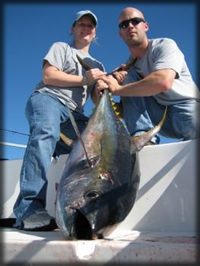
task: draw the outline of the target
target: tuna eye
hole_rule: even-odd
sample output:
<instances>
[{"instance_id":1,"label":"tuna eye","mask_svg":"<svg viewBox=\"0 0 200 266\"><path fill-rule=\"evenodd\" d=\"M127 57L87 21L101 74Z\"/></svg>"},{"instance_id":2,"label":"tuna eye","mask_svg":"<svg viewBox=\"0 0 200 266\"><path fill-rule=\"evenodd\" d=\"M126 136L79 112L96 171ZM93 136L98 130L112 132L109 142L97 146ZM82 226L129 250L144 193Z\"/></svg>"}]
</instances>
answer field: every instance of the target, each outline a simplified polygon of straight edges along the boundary
<instances>
[{"instance_id":1,"label":"tuna eye","mask_svg":"<svg viewBox=\"0 0 200 266\"><path fill-rule=\"evenodd\" d=\"M85 193L85 198L95 198L99 196L99 193L96 191L89 191Z\"/></svg>"}]
</instances>

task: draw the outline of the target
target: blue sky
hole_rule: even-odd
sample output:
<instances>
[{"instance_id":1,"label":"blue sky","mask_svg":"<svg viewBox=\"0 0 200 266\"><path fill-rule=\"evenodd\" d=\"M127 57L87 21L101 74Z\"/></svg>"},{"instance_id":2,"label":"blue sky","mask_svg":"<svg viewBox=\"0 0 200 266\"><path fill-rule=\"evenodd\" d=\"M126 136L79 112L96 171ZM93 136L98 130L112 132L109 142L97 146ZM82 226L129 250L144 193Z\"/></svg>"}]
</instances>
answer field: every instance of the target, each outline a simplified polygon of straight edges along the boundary
<instances>
[{"instance_id":1,"label":"blue sky","mask_svg":"<svg viewBox=\"0 0 200 266\"><path fill-rule=\"evenodd\" d=\"M123 1L123 4L100 3L94 4L84 4L79 3L75 4L41 4L33 3L28 4L22 3L11 4L8 3L3 5L3 52L4 56L3 65L3 83L4 97L3 102L4 124L0 126L2 132L4 136L0 141L22 144L26 145L28 137L14 132L18 132L24 134L29 134L29 128L24 112L26 101L36 85L42 78L42 60L53 42L62 41L70 43L72 39L70 35L70 28L73 21L75 13L81 10L89 9L97 15L99 22L97 31L98 43L91 46L90 53L99 60L103 62L107 71L111 71L122 63L125 62L129 54L128 49L118 34L118 17L122 9L133 4ZM150 27L148 34L148 38L156 38L165 37L174 39L184 54L188 65L194 80L197 84L197 61L196 57L197 41L197 8L196 4L192 2L176 4L169 3L157 4L158 3L141 4L135 2L134 6L143 12ZM8 147L4 149L4 157L10 159L22 158L24 153L24 149ZM90 100L86 106L85 113L89 115L93 106ZM162 143L173 141L168 139L162 138Z\"/></svg>"}]
</instances>

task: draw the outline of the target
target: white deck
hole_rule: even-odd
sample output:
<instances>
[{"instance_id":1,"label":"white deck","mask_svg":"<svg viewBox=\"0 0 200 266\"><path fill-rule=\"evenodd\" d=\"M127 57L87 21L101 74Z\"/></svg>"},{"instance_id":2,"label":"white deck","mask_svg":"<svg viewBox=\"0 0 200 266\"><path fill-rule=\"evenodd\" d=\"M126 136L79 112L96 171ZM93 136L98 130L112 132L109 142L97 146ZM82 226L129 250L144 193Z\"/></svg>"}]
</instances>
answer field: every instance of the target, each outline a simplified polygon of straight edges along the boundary
<instances>
[{"instance_id":1,"label":"white deck","mask_svg":"<svg viewBox=\"0 0 200 266\"><path fill-rule=\"evenodd\" d=\"M151 263L158 262L182 262L187 263L195 262L197 256L195 246L195 238L191 237L190 235L184 234L149 233L141 234L137 231L133 231L129 232L122 237L109 239L85 241L81 240L77 241L66 241L59 230L52 232L23 233L18 231L5 230L3 247L4 259L5 262L26 263L32 264L30 263L53 263L57 264L85 262L89 264L97 263L114 263L147 262Z\"/></svg>"},{"instance_id":2,"label":"white deck","mask_svg":"<svg viewBox=\"0 0 200 266\"><path fill-rule=\"evenodd\" d=\"M119 263L132 262L194 262L197 260L196 241L196 211L197 161L197 141L188 141L179 143L165 144L154 146L147 146L139 153L141 172L141 180L136 203L127 218L109 235L104 240L78 241L66 241L59 230L52 232L27 232L10 229L0 230L3 247L3 262L8 263L16 262L33 264L38 262L45 263L54 263L58 264L87 262L88 264L97 263L104 263L115 262ZM4 167L3 175L4 179L3 212L0 217L13 217L12 208L19 191L18 185L19 173L21 165L21 161L15 160L0 162ZM48 203L47 208L51 215L54 215L55 185L59 180L66 157L62 156L57 163L53 162L50 168L49 173Z\"/></svg>"}]
</instances>

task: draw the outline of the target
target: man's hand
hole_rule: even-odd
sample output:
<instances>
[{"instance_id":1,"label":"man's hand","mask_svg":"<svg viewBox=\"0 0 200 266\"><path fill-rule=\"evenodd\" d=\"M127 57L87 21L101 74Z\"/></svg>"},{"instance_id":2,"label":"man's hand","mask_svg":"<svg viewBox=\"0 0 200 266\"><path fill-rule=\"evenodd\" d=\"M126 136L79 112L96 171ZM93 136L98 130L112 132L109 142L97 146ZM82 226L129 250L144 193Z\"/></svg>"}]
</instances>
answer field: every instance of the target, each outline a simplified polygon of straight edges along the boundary
<instances>
[{"instance_id":1,"label":"man's hand","mask_svg":"<svg viewBox=\"0 0 200 266\"><path fill-rule=\"evenodd\" d=\"M119 83L123 82L126 77L128 73L127 71L115 71L117 72L113 72L113 76L116 80L117 78L118 83Z\"/></svg>"},{"instance_id":2,"label":"man's hand","mask_svg":"<svg viewBox=\"0 0 200 266\"><path fill-rule=\"evenodd\" d=\"M102 77L101 75L101 80L98 81L98 86L97 84L96 88L98 92L98 94L102 94L101 93L104 89L108 89L113 95L117 95L117 92L121 87L118 82L113 76L109 75L110 76L103 75Z\"/></svg>"},{"instance_id":3,"label":"man's hand","mask_svg":"<svg viewBox=\"0 0 200 266\"><path fill-rule=\"evenodd\" d=\"M103 80L99 79L96 83L95 89L96 93L96 94L98 98L102 96L103 90L108 89L108 86Z\"/></svg>"}]
</instances>

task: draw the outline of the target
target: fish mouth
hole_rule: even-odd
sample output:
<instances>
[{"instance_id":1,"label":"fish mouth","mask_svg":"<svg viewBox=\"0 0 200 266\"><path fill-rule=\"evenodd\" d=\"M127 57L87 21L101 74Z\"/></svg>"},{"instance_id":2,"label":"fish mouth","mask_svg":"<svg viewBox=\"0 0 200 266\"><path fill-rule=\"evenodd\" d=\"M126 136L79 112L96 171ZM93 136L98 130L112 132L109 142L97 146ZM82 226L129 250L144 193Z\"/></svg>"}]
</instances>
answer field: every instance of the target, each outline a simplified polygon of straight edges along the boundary
<instances>
[{"instance_id":1,"label":"fish mouth","mask_svg":"<svg viewBox=\"0 0 200 266\"><path fill-rule=\"evenodd\" d=\"M101 239L103 238L102 234L99 234L93 230L91 225L87 218L86 217L80 210L76 209L75 217L74 222L74 232L76 236L77 239L82 240L90 240Z\"/></svg>"}]
</instances>

